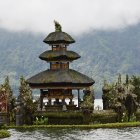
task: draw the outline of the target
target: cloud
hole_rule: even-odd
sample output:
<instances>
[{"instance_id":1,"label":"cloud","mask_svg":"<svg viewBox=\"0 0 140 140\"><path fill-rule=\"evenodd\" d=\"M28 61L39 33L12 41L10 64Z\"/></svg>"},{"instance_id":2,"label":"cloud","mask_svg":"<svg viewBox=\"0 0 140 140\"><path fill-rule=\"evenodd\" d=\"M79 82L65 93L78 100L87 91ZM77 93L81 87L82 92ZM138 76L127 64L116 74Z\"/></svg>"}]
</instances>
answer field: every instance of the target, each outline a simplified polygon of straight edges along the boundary
<instances>
[{"instance_id":1,"label":"cloud","mask_svg":"<svg viewBox=\"0 0 140 140\"><path fill-rule=\"evenodd\" d=\"M69 32L75 34L79 34L93 30L97 29L101 30L116 29L123 28L127 26L137 24L140 20L140 10L139 6L140 4L140 0L0 0L0 27L3 28L14 31L21 31L25 30L28 31L46 33L54 31L54 27L53 22L54 19L60 22L62 26L64 31Z\"/></svg>"}]
</instances>

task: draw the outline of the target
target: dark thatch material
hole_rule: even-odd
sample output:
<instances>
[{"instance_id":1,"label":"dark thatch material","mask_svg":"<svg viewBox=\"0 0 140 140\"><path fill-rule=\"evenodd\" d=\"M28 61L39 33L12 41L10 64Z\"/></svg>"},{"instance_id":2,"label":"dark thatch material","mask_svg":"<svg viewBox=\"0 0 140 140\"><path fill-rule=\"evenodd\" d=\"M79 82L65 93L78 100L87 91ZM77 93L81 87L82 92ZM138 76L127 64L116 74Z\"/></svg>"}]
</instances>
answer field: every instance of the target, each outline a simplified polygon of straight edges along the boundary
<instances>
[{"instance_id":1,"label":"dark thatch material","mask_svg":"<svg viewBox=\"0 0 140 140\"><path fill-rule=\"evenodd\" d=\"M76 53L72 51L68 51L64 50L56 51L48 50L50 51L46 51L42 53L39 57L41 60L50 61L66 60L70 61L75 60L79 58L81 58L79 57L81 56Z\"/></svg>"},{"instance_id":2,"label":"dark thatch material","mask_svg":"<svg viewBox=\"0 0 140 140\"><path fill-rule=\"evenodd\" d=\"M70 69L66 70L47 70L40 73L32 77L27 80L27 84L28 82L30 86L56 86L54 85L58 86L61 85L65 86L69 85L78 86L90 86L94 84L94 80L85 75L78 72L74 70Z\"/></svg>"},{"instance_id":3,"label":"dark thatch material","mask_svg":"<svg viewBox=\"0 0 140 140\"><path fill-rule=\"evenodd\" d=\"M68 34L64 32L53 32L51 33L42 41L48 44L52 44L63 43L70 44L75 42L75 40Z\"/></svg>"}]
</instances>

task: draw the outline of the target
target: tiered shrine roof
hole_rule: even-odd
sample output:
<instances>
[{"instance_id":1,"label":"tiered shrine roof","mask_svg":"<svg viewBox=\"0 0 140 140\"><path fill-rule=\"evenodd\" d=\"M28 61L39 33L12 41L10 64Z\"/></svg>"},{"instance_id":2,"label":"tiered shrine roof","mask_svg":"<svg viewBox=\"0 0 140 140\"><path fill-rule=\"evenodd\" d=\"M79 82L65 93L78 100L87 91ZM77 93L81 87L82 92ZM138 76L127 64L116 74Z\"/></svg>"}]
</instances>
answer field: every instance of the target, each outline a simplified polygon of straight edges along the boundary
<instances>
[{"instance_id":1,"label":"tiered shrine roof","mask_svg":"<svg viewBox=\"0 0 140 140\"><path fill-rule=\"evenodd\" d=\"M42 41L48 44L56 44L60 43L69 44L76 42L75 41L70 35L64 32L58 31L56 31L51 33Z\"/></svg>"},{"instance_id":2,"label":"tiered shrine roof","mask_svg":"<svg viewBox=\"0 0 140 140\"><path fill-rule=\"evenodd\" d=\"M42 53L39 57L41 60L50 61L64 61L65 60L70 61L75 60L81 57L80 56L80 55L75 52L71 51L61 50L57 51L56 49L56 51L50 50L48 51L46 51Z\"/></svg>"},{"instance_id":3,"label":"tiered shrine roof","mask_svg":"<svg viewBox=\"0 0 140 140\"><path fill-rule=\"evenodd\" d=\"M59 87L88 87L94 84L94 80L83 74L74 70L70 69L69 68L69 64L70 62L79 58L80 58L80 55L72 51L67 50L67 45L68 45L75 42L75 40L68 34L64 32L62 32L61 27L61 25L57 22L55 22L55 32L50 33L44 40L44 42L52 46L52 50L46 51L42 53L39 57L41 59L50 62L50 69L46 70L35 75L28 79L27 81L32 88L43 88L54 87L52 88Z\"/></svg>"},{"instance_id":4,"label":"tiered shrine roof","mask_svg":"<svg viewBox=\"0 0 140 140\"><path fill-rule=\"evenodd\" d=\"M47 86L45 87L50 86L90 86L94 84L95 82L94 80L83 74L81 74L81 73L71 69L63 70L52 70L48 69L48 70L42 72L28 79L27 82L30 83L31 88L33 86Z\"/></svg>"}]
</instances>

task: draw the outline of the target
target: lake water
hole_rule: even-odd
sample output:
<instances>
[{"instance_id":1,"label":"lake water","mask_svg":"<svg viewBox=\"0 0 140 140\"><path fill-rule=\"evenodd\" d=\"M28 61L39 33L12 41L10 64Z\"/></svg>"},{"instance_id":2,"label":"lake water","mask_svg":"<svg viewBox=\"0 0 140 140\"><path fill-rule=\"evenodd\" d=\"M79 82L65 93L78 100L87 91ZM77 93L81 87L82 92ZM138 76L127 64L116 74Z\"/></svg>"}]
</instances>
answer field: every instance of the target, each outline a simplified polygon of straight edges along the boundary
<instances>
[{"instance_id":1,"label":"lake water","mask_svg":"<svg viewBox=\"0 0 140 140\"><path fill-rule=\"evenodd\" d=\"M11 129L9 130L12 135L10 138L6 138L2 140L139 140L140 138L140 128L138 127L134 127L132 128L114 129L90 129L86 130L74 129L48 129L40 130L42 129L31 131L18 131L14 129Z\"/></svg>"},{"instance_id":2,"label":"lake water","mask_svg":"<svg viewBox=\"0 0 140 140\"><path fill-rule=\"evenodd\" d=\"M97 109L99 107L101 111L103 108L103 104L102 99L95 99L94 102L94 109Z\"/></svg>"}]
</instances>

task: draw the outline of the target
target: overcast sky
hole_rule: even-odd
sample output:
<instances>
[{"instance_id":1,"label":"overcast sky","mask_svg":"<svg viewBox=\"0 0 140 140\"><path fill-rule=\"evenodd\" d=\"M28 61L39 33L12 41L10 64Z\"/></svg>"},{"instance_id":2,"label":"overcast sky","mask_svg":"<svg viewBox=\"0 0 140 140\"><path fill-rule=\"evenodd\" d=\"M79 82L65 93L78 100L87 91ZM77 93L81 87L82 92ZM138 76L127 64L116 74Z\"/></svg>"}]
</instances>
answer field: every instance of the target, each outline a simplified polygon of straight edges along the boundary
<instances>
[{"instance_id":1,"label":"overcast sky","mask_svg":"<svg viewBox=\"0 0 140 140\"><path fill-rule=\"evenodd\" d=\"M54 30L54 26L53 21L54 19L58 21L62 26L63 31L68 32L79 35L80 34L91 30L100 29L108 30L109 29L117 29L126 27L130 25L134 25L140 22L140 0L0 0L0 28L3 28L14 31L23 31L23 30L35 32L47 33Z\"/></svg>"}]
</instances>

